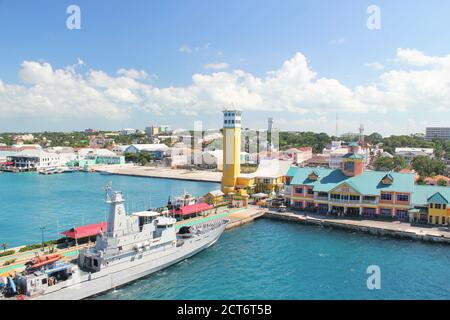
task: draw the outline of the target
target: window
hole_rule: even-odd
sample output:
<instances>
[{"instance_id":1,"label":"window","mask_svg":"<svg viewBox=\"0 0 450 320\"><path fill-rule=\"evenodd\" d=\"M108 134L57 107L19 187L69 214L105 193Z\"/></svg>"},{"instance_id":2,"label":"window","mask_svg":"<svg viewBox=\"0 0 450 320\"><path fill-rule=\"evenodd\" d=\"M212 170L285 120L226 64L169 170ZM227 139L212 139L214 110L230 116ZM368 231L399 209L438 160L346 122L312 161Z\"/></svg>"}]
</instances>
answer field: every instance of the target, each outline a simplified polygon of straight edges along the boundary
<instances>
[{"instance_id":1,"label":"window","mask_svg":"<svg viewBox=\"0 0 450 320\"><path fill-rule=\"evenodd\" d=\"M42 279L42 283L43 285L47 284L47 278L43 278L45 279Z\"/></svg>"},{"instance_id":2,"label":"window","mask_svg":"<svg viewBox=\"0 0 450 320\"><path fill-rule=\"evenodd\" d=\"M442 224L445 225L446 223L446 218L444 217L442 217Z\"/></svg>"},{"instance_id":3,"label":"window","mask_svg":"<svg viewBox=\"0 0 450 320\"><path fill-rule=\"evenodd\" d=\"M392 200L392 194L382 193L381 196L381 200L385 200L390 201Z\"/></svg>"},{"instance_id":4,"label":"window","mask_svg":"<svg viewBox=\"0 0 450 320\"><path fill-rule=\"evenodd\" d=\"M435 204L435 209L441 209L441 204Z\"/></svg>"},{"instance_id":5,"label":"window","mask_svg":"<svg viewBox=\"0 0 450 320\"><path fill-rule=\"evenodd\" d=\"M298 201L297 200L294 204L295 207L298 208L302 208L303 206L302 202Z\"/></svg>"},{"instance_id":6,"label":"window","mask_svg":"<svg viewBox=\"0 0 450 320\"><path fill-rule=\"evenodd\" d=\"M266 184L270 184L271 182L271 180L266 178L264 180L263 178L263 183Z\"/></svg>"},{"instance_id":7,"label":"window","mask_svg":"<svg viewBox=\"0 0 450 320\"><path fill-rule=\"evenodd\" d=\"M331 199L335 199L339 200L340 199L340 195L338 194L332 194L330 195Z\"/></svg>"},{"instance_id":8,"label":"window","mask_svg":"<svg viewBox=\"0 0 450 320\"><path fill-rule=\"evenodd\" d=\"M433 208L433 204L431 202L429 205L430 210L431 209Z\"/></svg>"},{"instance_id":9,"label":"window","mask_svg":"<svg viewBox=\"0 0 450 320\"><path fill-rule=\"evenodd\" d=\"M429 216L429 222L431 225L432 221L433 216Z\"/></svg>"},{"instance_id":10,"label":"window","mask_svg":"<svg viewBox=\"0 0 450 320\"><path fill-rule=\"evenodd\" d=\"M442 206L442 210L443 208L445 211L446 207L446 204L443 204Z\"/></svg>"},{"instance_id":11,"label":"window","mask_svg":"<svg viewBox=\"0 0 450 320\"><path fill-rule=\"evenodd\" d=\"M295 193L300 194L304 193L303 192L303 188L299 187L296 187L295 189Z\"/></svg>"},{"instance_id":12,"label":"window","mask_svg":"<svg viewBox=\"0 0 450 320\"><path fill-rule=\"evenodd\" d=\"M398 196L397 194L397 199L398 201L407 202L409 201L409 196L407 195L403 195L399 194Z\"/></svg>"},{"instance_id":13,"label":"window","mask_svg":"<svg viewBox=\"0 0 450 320\"><path fill-rule=\"evenodd\" d=\"M382 208L380 211L380 215L385 216L391 216L392 212L391 213L391 209L386 208Z\"/></svg>"},{"instance_id":14,"label":"window","mask_svg":"<svg viewBox=\"0 0 450 320\"><path fill-rule=\"evenodd\" d=\"M93 260L93 265L96 267L98 267L98 260L96 259Z\"/></svg>"},{"instance_id":15,"label":"window","mask_svg":"<svg viewBox=\"0 0 450 320\"><path fill-rule=\"evenodd\" d=\"M307 193L310 195L313 195L314 193L313 189L308 189Z\"/></svg>"},{"instance_id":16,"label":"window","mask_svg":"<svg viewBox=\"0 0 450 320\"><path fill-rule=\"evenodd\" d=\"M350 200L353 201L359 201L360 200L360 196L350 195Z\"/></svg>"}]
</instances>

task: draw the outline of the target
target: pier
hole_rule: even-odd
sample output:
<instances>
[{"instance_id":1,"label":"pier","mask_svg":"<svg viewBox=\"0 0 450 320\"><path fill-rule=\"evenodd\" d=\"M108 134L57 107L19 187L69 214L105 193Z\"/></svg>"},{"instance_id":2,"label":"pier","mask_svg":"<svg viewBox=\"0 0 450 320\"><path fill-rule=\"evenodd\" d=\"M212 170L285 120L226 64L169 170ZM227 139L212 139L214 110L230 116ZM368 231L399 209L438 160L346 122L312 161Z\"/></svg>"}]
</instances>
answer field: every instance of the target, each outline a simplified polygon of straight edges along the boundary
<instances>
[{"instance_id":1,"label":"pier","mask_svg":"<svg viewBox=\"0 0 450 320\"><path fill-rule=\"evenodd\" d=\"M200 170L175 169L164 167L157 167L135 166L123 165L125 166L98 166L92 167L93 170L99 172L117 175L121 175L141 177L155 178L170 179L203 182L211 182L220 183L222 176L222 172L214 171Z\"/></svg>"},{"instance_id":2,"label":"pier","mask_svg":"<svg viewBox=\"0 0 450 320\"><path fill-rule=\"evenodd\" d=\"M309 225L355 232L365 233L377 236L383 236L401 239L430 242L435 243L450 244L450 231L445 228L432 228L424 226L415 226L408 223L397 221L384 221L361 219L340 218L334 217L322 216L308 213L287 211L285 212L279 212L271 210L267 210L262 217L272 219L300 223L305 225Z\"/></svg>"}]
</instances>

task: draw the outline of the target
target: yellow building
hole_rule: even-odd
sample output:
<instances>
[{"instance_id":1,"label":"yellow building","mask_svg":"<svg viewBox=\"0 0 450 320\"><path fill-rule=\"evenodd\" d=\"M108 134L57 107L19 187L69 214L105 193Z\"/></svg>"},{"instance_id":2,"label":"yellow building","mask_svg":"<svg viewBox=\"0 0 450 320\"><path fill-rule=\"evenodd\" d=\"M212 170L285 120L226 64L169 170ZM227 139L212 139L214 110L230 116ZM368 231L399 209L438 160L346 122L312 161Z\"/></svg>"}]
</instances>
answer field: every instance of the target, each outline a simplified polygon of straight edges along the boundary
<instances>
[{"instance_id":1,"label":"yellow building","mask_svg":"<svg viewBox=\"0 0 450 320\"><path fill-rule=\"evenodd\" d=\"M448 225L450 222L450 211L449 204L447 200L441 193L437 192L427 200L428 204L428 214L429 224L440 225Z\"/></svg>"},{"instance_id":2,"label":"yellow building","mask_svg":"<svg viewBox=\"0 0 450 320\"><path fill-rule=\"evenodd\" d=\"M241 138L241 111L237 110L223 110L224 117L223 132L223 164L222 187L222 191L226 194L235 191L236 183L240 173L240 160Z\"/></svg>"},{"instance_id":3,"label":"yellow building","mask_svg":"<svg viewBox=\"0 0 450 320\"><path fill-rule=\"evenodd\" d=\"M207 193L204 197L206 203L216 206L221 205L224 203L224 193L220 190L215 190Z\"/></svg>"}]
</instances>

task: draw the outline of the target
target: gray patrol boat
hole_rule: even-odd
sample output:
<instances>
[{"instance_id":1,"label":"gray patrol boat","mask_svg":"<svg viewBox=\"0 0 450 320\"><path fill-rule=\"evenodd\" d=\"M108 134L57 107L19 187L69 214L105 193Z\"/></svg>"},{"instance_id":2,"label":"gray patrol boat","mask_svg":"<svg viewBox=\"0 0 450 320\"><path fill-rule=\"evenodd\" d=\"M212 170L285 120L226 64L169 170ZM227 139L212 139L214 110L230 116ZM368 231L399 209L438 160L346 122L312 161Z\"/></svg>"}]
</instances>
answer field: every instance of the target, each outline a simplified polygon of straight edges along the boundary
<instances>
[{"instance_id":1,"label":"gray patrol boat","mask_svg":"<svg viewBox=\"0 0 450 320\"><path fill-rule=\"evenodd\" d=\"M127 216L122 193L107 191L106 201L110 204L110 211L107 226L107 231L98 235L95 247L80 250L77 263L69 263L59 260L48 264L42 263L37 263L40 267L36 268L31 265L13 279L8 278L8 289L2 298L23 299L75 300L89 297L118 287L151 274L187 258L213 245L219 238L223 232L229 220L221 219L196 224L190 227L182 227L177 234L175 227L175 219L160 213L151 211L135 212Z\"/></svg>"}]
</instances>

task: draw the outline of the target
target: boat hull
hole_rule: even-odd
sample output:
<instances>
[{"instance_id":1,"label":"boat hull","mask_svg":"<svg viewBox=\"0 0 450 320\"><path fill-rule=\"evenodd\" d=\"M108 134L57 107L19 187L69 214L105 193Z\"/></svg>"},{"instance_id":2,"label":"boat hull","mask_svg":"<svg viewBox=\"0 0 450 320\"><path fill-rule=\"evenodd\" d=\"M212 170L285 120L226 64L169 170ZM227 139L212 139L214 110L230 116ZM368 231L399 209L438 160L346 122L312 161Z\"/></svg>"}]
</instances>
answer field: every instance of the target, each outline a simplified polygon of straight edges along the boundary
<instances>
[{"instance_id":1,"label":"boat hull","mask_svg":"<svg viewBox=\"0 0 450 320\"><path fill-rule=\"evenodd\" d=\"M174 248L171 252L163 252L159 255L152 254L141 258L134 257L133 261L128 261L115 266L113 270L106 269L104 272L93 273L82 277L78 279L74 278L67 281L68 285L63 288L59 288L53 291L34 297L27 297L27 299L38 300L78 300L87 298L113 289L144 277L168 267L192 256L206 249L215 243L224 231L226 225L225 224L197 238L186 240L182 246Z\"/></svg>"}]
</instances>

